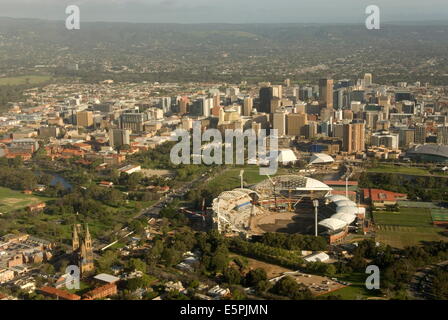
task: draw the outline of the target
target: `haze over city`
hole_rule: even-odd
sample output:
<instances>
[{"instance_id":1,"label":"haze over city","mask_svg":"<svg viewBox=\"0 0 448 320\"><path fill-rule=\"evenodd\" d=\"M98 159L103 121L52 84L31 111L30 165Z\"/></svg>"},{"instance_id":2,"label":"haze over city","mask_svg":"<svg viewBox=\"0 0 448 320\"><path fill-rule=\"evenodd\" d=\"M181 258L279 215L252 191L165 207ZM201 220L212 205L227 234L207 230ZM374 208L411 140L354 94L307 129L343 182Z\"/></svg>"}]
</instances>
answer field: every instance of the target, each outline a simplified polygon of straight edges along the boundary
<instances>
[{"instance_id":1,"label":"haze over city","mask_svg":"<svg viewBox=\"0 0 448 320\"><path fill-rule=\"evenodd\" d=\"M382 17L383 22L400 21L413 22L443 20L448 21L448 2L444 0L431 0L427 1L411 0L344 0L338 1L316 0L279 0L275 1L265 0L86 0L82 1L70 0L1 0L0 5L0 16L64 20L65 8L69 5L78 5L82 10L82 21L101 21L161 23L356 23L363 22L365 18L364 12L366 7L370 5L378 5L382 11Z\"/></svg>"}]
</instances>

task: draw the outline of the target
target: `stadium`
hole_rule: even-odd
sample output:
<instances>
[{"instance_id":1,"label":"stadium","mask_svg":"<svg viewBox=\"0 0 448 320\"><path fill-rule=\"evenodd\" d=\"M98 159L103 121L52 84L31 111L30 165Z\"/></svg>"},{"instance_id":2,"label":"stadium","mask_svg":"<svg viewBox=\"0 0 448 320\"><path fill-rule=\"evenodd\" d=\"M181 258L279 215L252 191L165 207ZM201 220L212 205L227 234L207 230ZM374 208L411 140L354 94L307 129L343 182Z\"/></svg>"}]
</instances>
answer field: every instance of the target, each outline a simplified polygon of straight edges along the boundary
<instances>
[{"instance_id":1,"label":"stadium","mask_svg":"<svg viewBox=\"0 0 448 320\"><path fill-rule=\"evenodd\" d=\"M318 200L318 234L328 238L330 243L342 240L348 233L350 226L355 227L355 222L363 218L365 208L358 208L356 203L341 195L332 195L332 188L322 182L312 178L296 175L284 175L269 178L248 188L239 188L229 191L222 192L212 203L212 214L214 227L227 236L241 235L247 237L259 235L268 232L277 232L311 234L315 234L315 209L313 201Z\"/></svg>"}]
</instances>

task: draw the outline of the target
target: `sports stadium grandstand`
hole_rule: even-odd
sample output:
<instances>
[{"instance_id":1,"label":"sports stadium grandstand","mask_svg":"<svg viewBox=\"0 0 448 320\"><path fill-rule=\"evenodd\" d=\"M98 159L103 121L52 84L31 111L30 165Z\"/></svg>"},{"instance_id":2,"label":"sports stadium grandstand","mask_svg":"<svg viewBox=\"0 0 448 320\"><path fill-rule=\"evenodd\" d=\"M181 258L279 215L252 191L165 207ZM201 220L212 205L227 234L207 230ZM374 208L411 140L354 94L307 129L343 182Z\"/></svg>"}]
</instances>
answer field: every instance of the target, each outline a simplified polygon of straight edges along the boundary
<instances>
[{"instance_id":1,"label":"sports stadium grandstand","mask_svg":"<svg viewBox=\"0 0 448 320\"><path fill-rule=\"evenodd\" d=\"M285 230L281 226L272 227L277 224L289 225L301 224L306 226L294 230L312 231L314 227L314 213L312 201L317 199L322 204L319 208L319 225L322 230L322 234L330 237L330 242L334 235L341 234L346 235L349 225L353 224L357 218L363 216L364 208L358 208L356 203L341 195L331 195L332 188L318 180L298 175L283 175L281 176L271 177L249 188L240 188L223 192L213 200L212 213L214 227L226 235L241 235L250 236L259 234L267 231L263 226L269 225L275 230Z\"/></svg>"}]
</instances>

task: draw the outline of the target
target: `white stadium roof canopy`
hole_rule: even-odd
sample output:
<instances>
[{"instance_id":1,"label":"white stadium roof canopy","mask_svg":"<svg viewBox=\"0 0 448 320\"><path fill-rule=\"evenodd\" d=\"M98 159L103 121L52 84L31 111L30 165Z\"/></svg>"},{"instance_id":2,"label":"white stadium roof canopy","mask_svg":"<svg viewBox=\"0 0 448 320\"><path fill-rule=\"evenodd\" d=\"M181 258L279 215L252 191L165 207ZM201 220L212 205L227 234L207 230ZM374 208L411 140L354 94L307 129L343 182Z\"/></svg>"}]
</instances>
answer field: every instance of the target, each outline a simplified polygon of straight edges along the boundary
<instances>
[{"instance_id":1,"label":"white stadium roof canopy","mask_svg":"<svg viewBox=\"0 0 448 320\"><path fill-rule=\"evenodd\" d=\"M255 185L253 189L259 192L263 190L273 189L273 182L275 185L275 190L286 190L309 191L329 191L334 190L324 183L315 179L310 178L298 175L282 175L280 176L276 176L271 179L267 179Z\"/></svg>"},{"instance_id":2,"label":"white stadium roof canopy","mask_svg":"<svg viewBox=\"0 0 448 320\"><path fill-rule=\"evenodd\" d=\"M350 200L346 197L341 195L331 195L327 197L325 197L331 201L336 202L336 201L345 200Z\"/></svg>"},{"instance_id":3,"label":"white stadium roof canopy","mask_svg":"<svg viewBox=\"0 0 448 320\"><path fill-rule=\"evenodd\" d=\"M348 223L344 221L337 219L332 218L328 218L319 222L318 224L332 231L335 231L344 228Z\"/></svg>"},{"instance_id":4,"label":"white stadium roof canopy","mask_svg":"<svg viewBox=\"0 0 448 320\"><path fill-rule=\"evenodd\" d=\"M356 216L352 214L344 213L338 213L330 217L333 219L336 219L341 220L347 223L347 224L351 224L352 223L356 220Z\"/></svg>"},{"instance_id":5,"label":"white stadium roof canopy","mask_svg":"<svg viewBox=\"0 0 448 320\"><path fill-rule=\"evenodd\" d=\"M335 203L337 207L348 206L356 207L357 206L355 202L348 200L340 200L333 202Z\"/></svg>"},{"instance_id":6,"label":"white stadium roof canopy","mask_svg":"<svg viewBox=\"0 0 448 320\"><path fill-rule=\"evenodd\" d=\"M349 214L355 215L359 213L359 211L358 207L350 206L341 206L336 209L337 214L338 213Z\"/></svg>"}]
</instances>

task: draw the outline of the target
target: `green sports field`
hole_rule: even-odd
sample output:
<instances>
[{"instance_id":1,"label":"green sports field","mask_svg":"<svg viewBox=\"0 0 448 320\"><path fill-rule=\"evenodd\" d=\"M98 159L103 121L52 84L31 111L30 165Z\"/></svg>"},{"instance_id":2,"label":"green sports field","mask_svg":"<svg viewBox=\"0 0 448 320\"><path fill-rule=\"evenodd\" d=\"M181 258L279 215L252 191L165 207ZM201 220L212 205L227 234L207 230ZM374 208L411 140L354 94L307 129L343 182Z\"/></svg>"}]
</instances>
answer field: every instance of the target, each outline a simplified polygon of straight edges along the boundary
<instances>
[{"instance_id":1,"label":"green sports field","mask_svg":"<svg viewBox=\"0 0 448 320\"><path fill-rule=\"evenodd\" d=\"M435 222L439 222L448 223L448 210L444 209L431 209L431 213L432 221Z\"/></svg>"},{"instance_id":2,"label":"green sports field","mask_svg":"<svg viewBox=\"0 0 448 320\"><path fill-rule=\"evenodd\" d=\"M445 236L442 235L443 229L437 227L432 224L431 209L425 208L401 208L399 213L389 212L374 212L374 219L377 227L376 240L382 243L388 244L393 247L400 248L413 245L418 245L422 241L431 241L448 240Z\"/></svg>"},{"instance_id":3,"label":"green sports field","mask_svg":"<svg viewBox=\"0 0 448 320\"><path fill-rule=\"evenodd\" d=\"M42 202L49 199L40 197L33 195L27 195L22 193L22 192L2 187L0 187L0 212L5 213L7 212L24 208L30 205Z\"/></svg>"},{"instance_id":4,"label":"green sports field","mask_svg":"<svg viewBox=\"0 0 448 320\"><path fill-rule=\"evenodd\" d=\"M416 175L421 175L423 176L430 175L430 172L427 170L422 168L401 166L389 165L381 164L374 168L369 168L368 171L370 173L393 173L397 174Z\"/></svg>"}]
</instances>

